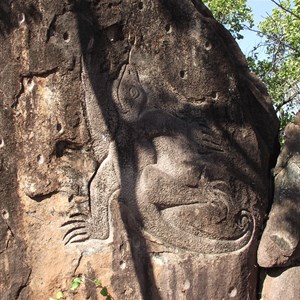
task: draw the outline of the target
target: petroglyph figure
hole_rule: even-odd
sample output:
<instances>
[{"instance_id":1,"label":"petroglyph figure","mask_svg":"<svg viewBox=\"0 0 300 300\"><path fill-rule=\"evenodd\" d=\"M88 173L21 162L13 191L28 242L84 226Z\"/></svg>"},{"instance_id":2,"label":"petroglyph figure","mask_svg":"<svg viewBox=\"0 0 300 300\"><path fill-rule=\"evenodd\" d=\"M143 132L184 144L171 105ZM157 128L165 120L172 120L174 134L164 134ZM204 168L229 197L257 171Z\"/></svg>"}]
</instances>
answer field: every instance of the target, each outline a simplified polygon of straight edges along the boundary
<instances>
[{"instance_id":1,"label":"petroglyph figure","mask_svg":"<svg viewBox=\"0 0 300 300\"><path fill-rule=\"evenodd\" d=\"M142 153L134 178L136 189L123 196L129 207L135 202L141 216L144 230L172 245L199 252L210 253L218 253L238 250L249 242L252 233L253 221L251 216L246 210L240 209L239 213L232 216L231 209L234 204L230 198L228 184L223 180L211 179L206 176L207 157L214 153L223 153L224 151L211 130L205 123L191 126L181 119L161 110L152 107L147 100L147 94L143 88L134 67L125 64L120 73L120 78L113 84L113 95L121 117L130 126L125 128L131 128L131 132L118 132L119 135L131 135L136 151ZM106 238L108 234L108 202L107 198L114 190L109 188L110 184L107 174L112 174L114 170L118 169L118 161L114 155L109 155L101 165L92 183L93 189L98 196L92 194L92 200L96 213L92 212L93 218L100 233L99 238ZM226 222L232 222L232 235L222 239L213 231L213 226L223 227ZM104 165L111 166L105 169ZM125 172L126 177L131 175ZM233 217L234 221L228 221Z\"/></svg>"},{"instance_id":2,"label":"petroglyph figure","mask_svg":"<svg viewBox=\"0 0 300 300\"><path fill-rule=\"evenodd\" d=\"M136 218L145 231L149 233L166 244L196 252L209 253L219 253L235 251L243 247L250 241L253 231L253 219L250 213L244 208L237 209L231 194L231 187L226 180L210 174L209 163L218 157L226 154L219 136L205 122L189 123L173 114L155 107L149 100L148 96L140 81L136 68L131 65L126 65L121 68L119 78L112 84L112 97L121 120L115 140L110 143L109 149L92 179L90 186L90 213L88 218L78 213L70 216L73 221L67 221L63 226L73 224L74 228L69 230L65 236L66 243L76 241L75 236L80 236L106 240L111 233L110 223L110 200L115 191L121 190L120 198ZM227 228L227 235L222 234L224 226Z\"/></svg>"}]
</instances>

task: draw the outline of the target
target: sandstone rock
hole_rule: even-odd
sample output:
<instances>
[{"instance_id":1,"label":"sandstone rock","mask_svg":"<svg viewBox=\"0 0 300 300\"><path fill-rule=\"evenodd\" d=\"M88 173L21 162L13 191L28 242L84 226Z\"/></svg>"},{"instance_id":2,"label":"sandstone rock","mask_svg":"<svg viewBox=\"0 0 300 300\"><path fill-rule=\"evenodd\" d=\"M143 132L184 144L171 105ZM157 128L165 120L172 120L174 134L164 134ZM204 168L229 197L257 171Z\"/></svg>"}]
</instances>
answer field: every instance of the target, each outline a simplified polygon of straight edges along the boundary
<instances>
[{"instance_id":1,"label":"sandstone rock","mask_svg":"<svg viewBox=\"0 0 300 300\"><path fill-rule=\"evenodd\" d=\"M0 153L3 175L1 182L0 264L1 268L0 293L5 299L46 299L61 291L70 299L103 299L92 280L100 279L114 299L256 299L256 256L257 240L269 202L269 172L275 156L274 143L278 127L278 121L267 93L260 81L248 71L245 59L231 36L199 1L135 1L129 0L71 1L26 0L1 1L0 36L2 46L0 59L1 127ZM86 279L75 294L69 291L73 277Z\"/></svg>"},{"instance_id":2,"label":"sandstone rock","mask_svg":"<svg viewBox=\"0 0 300 300\"><path fill-rule=\"evenodd\" d=\"M271 299L298 299L300 296L299 282L300 278L299 260L300 256L300 246L299 242L300 234L300 204L299 200L300 192L300 158L299 154L300 146L300 113L298 113L294 123L290 123L285 130L285 145L279 157L275 170L275 187L274 202L264 231L258 249L258 261L259 265L267 269L267 274L265 280L263 281L262 298L266 300Z\"/></svg>"},{"instance_id":3,"label":"sandstone rock","mask_svg":"<svg viewBox=\"0 0 300 300\"><path fill-rule=\"evenodd\" d=\"M277 268L269 271L265 279L261 297L262 300L276 300L283 299L290 300L299 299L300 291L299 281L300 277L300 267L292 267L290 268Z\"/></svg>"},{"instance_id":4,"label":"sandstone rock","mask_svg":"<svg viewBox=\"0 0 300 300\"><path fill-rule=\"evenodd\" d=\"M275 188L274 203L271 210L268 221L261 240L258 251L258 262L260 266L269 268L274 267L292 265L295 261L299 260L300 219L300 155L300 126L299 117L299 113L294 123L290 123L285 130L285 145L279 157L275 170Z\"/></svg>"}]
</instances>

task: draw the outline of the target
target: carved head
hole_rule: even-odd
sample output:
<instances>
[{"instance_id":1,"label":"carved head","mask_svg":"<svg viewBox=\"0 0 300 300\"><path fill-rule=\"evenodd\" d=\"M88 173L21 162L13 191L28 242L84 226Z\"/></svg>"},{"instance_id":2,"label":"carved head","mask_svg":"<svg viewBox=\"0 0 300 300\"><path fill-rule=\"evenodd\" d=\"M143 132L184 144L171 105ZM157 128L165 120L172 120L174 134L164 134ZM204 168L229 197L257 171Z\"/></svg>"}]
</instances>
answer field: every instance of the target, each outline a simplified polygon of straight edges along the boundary
<instances>
[{"instance_id":1,"label":"carved head","mask_svg":"<svg viewBox=\"0 0 300 300\"><path fill-rule=\"evenodd\" d=\"M141 84L136 70L134 66L128 65L124 65L121 70L118 79L114 82L113 87L112 96L113 94L114 101L117 105L118 110L121 116L125 121L132 122L136 121L141 111L145 105L147 101L147 97L145 92Z\"/></svg>"}]
</instances>

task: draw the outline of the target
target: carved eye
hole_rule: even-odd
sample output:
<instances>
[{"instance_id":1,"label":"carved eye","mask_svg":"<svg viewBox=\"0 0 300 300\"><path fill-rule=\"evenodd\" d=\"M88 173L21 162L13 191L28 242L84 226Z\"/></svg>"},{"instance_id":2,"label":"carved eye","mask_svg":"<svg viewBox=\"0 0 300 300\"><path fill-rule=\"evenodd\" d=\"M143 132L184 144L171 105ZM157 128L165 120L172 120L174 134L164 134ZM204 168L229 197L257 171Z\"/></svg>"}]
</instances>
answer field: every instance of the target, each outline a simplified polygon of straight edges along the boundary
<instances>
[{"instance_id":1,"label":"carved eye","mask_svg":"<svg viewBox=\"0 0 300 300\"><path fill-rule=\"evenodd\" d=\"M140 95L140 91L135 87L131 87L129 90L130 97L134 98L134 99L139 97Z\"/></svg>"}]
</instances>

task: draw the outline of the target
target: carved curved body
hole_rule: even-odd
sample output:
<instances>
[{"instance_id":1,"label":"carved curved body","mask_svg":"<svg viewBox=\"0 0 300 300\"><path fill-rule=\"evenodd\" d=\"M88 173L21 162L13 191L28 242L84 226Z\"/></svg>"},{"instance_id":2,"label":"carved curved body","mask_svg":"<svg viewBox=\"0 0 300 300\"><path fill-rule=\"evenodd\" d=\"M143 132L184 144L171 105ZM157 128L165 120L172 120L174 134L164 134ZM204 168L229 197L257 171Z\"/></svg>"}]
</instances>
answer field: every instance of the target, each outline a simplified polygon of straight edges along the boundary
<instances>
[{"instance_id":1,"label":"carved curved body","mask_svg":"<svg viewBox=\"0 0 300 300\"><path fill-rule=\"evenodd\" d=\"M202 253L216 254L236 251L247 245L253 235L254 222L249 212L245 211L241 211L236 221L236 225L239 229L240 234L229 238L219 238L208 232L208 229L219 226L226 227L227 222L232 222L228 217L228 208L227 195L217 188L213 187L214 183L209 187L201 187L193 188L181 185L177 181L153 166L149 166L144 171L141 177L140 188L140 199L144 199L139 203L140 211L143 216L144 225L144 229L156 237L171 245L192 251Z\"/></svg>"},{"instance_id":2,"label":"carved curved body","mask_svg":"<svg viewBox=\"0 0 300 300\"><path fill-rule=\"evenodd\" d=\"M253 231L253 220L250 214L241 208L238 215L233 215L230 208L234 205L230 198L226 182L218 180L206 180L205 175L206 163L203 157L209 155L213 152L223 152L222 148L213 135L211 129L202 124L192 128L184 121L164 111L147 107L151 106L139 80L136 72L126 66L119 84L118 97L118 103L122 103L121 107L131 107L131 111L121 110L127 113L126 119L136 123L135 129L138 139L146 139L152 147L156 157L152 163L145 166L137 176L136 198L137 206L141 215L145 230L166 243L193 251L204 253L221 253L239 250L250 241ZM223 237L218 233L229 223L233 234L228 237ZM133 85L138 92L139 97L128 100L128 91ZM209 231L214 227L219 227L219 232L215 230ZM194 137L194 131L197 131L198 137ZM180 218L183 213L188 218ZM194 217L194 222L188 220ZM139 144L139 140L134 141ZM229 219L234 216L234 220Z\"/></svg>"},{"instance_id":3,"label":"carved curved body","mask_svg":"<svg viewBox=\"0 0 300 300\"><path fill-rule=\"evenodd\" d=\"M145 230L165 243L194 252L215 254L236 251L244 247L250 240L253 233L254 221L250 213L243 209L232 209L235 205L230 196L229 187L225 181L218 179L214 179L206 177L207 160L212 160L211 153L224 153L221 144L208 126L198 123L192 126L183 120L165 111L153 108L133 66L125 65L121 70L119 78L114 82L112 94L121 118L128 125L120 126L118 135L127 137L130 133L130 138L124 143L133 143L134 153L127 153L128 157L135 156L140 150L145 153L137 160L139 164L133 174L129 174L133 169L128 164L128 170L118 170L120 159L125 161L116 150L112 143L107 158L103 161L91 183L91 218L88 222L89 229L92 237L104 240L109 237L109 217L108 211L110 195L119 188L126 194L120 195L135 216L137 210ZM132 181L133 189L125 191L121 177L125 177ZM117 148L125 153L125 145L120 144ZM227 236L222 233L225 226L229 229ZM131 163L129 159L125 164ZM128 133L129 127L132 132Z\"/></svg>"}]
</instances>

